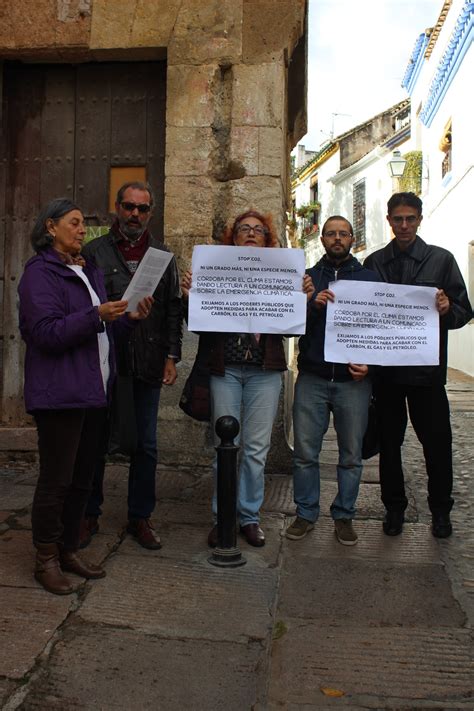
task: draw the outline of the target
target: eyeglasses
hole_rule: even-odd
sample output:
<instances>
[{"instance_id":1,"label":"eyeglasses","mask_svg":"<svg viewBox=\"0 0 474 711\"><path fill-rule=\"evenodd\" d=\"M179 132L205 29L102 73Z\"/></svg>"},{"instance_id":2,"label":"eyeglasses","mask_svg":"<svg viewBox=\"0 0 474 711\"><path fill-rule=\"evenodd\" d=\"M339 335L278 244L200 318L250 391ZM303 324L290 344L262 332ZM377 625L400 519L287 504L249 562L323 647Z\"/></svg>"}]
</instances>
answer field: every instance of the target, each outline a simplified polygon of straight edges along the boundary
<instances>
[{"instance_id":1,"label":"eyeglasses","mask_svg":"<svg viewBox=\"0 0 474 711\"><path fill-rule=\"evenodd\" d=\"M246 235L253 231L255 235L259 236L263 236L267 233L267 229L261 225L252 226L248 224L243 224L238 227L237 232Z\"/></svg>"},{"instance_id":2,"label":"eyeglasses","mask_svg":"<svg viewBox=\"0 0 474 711\"><path fill-rule=\"evenodd\" d=\"M133 212L136 208L139 213L148 213L151 209L151 205L147 204L136 204L132 202L121 202L120 204L123 209L129 212Z\"/></svg>"},{"instance_id":3,"label":"eyeglasses","mask_svg":"<svg viewBox=\"0 0 474 711\"><path fill-rule=\"evenodd\" d=\"M394 224L399 225L403 224L403 222L405 222L410 225L414 224L416 222L420 219L418 216L411 215L406 217L402 216L398 216L390 217L390 219Z\"/></svg>"},{"instance_id":4,"label":"eyeglasses","mask_svg":"<svg viewBox=\"0 0 474 711\"><path fill-rule=\"evenodd\" d=\"M326 231L323 235L323 237L327 237L332 238L338 236L342 238L351 238L352 234L350 232L346 231L339 231L329 230L331 231Z\"/></svg>"}]
</instances>

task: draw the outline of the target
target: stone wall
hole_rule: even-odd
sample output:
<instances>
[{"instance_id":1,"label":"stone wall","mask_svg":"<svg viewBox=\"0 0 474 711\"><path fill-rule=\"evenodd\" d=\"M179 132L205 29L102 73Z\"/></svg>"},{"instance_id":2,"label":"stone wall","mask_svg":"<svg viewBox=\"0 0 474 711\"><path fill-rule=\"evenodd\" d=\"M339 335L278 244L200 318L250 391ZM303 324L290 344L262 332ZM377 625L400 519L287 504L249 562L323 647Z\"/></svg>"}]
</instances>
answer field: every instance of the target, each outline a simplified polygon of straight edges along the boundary
<instances>
[{"instance_id":1,"label":"stone wall","mask_svg":"<svg viewBox=\"0 0 474 711\"><path fill-rule=\"evenodd\" d=\"M165 210L165 239L177 255L182 267L188 265L194 244L209 243L218 238L225 223L235 214L249 206L272 212L283 237L288 190L287 162L289 152L305 130L305 39L306 0L113 0L25 0L21 4L11 0L2 3L0 9L0 54L3 58L54 62L159 58L168 57ZM291 93L292 114L291 127L288 121L288 97ZM294 77L289 91L289 67Z\"/></svg>"},{"instance_id":2,"label":"stone wall","mask_svg":"<svg viewBox=\"0 0 474 711\"><path fill-rule=\"evenodd\" d=\"M65 62L167 59L167 92L164 230L166 242L176 255L181 271L189 266L194 245L219 239L225 224L241 211L249 207L272 213L283 242L289 191L288 168L290 151L306 130L306 0L112 0L5 0L0 6L0 58L28 61ZM163 450L176 451L176 440L190 446L200 439L176 409L179 385L162 395L161 419L173 423L173 439L166 443L162 440ZM183 364L180 379L181 385L195 351L192 342L186 339L187 362Z\"/></svg>"}]
</instances>

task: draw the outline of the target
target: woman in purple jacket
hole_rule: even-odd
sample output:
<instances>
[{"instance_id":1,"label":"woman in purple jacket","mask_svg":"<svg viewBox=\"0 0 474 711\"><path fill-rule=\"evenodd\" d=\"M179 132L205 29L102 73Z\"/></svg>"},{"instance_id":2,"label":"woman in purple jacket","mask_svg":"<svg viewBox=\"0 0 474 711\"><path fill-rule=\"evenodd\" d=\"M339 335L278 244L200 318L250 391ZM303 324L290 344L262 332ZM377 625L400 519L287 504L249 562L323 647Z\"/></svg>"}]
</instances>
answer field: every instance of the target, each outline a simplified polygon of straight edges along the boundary
<instances>
[{"instance_id":1,"label":"woman in purple jacket","mask_svg":"<svg viewBox=\"0 0 474 711\"><path fill-rule=\"evenodd\" d=\"M114 320L120 328L133 327L133 320L147 317L151 299L143 299L137 312L126 315L127 301L107 302L102 274L90 263L86 263L79 254L85 234L84 215L70 199L60 198L50 202L40 214L32 231L31 242L37 254L27 262L19 285L21 334L26 344L24 397L26 410L34 416L37 425L40 470L32 507L32 531L36 554L35 579L48 591L57 594L69 594L75 589L62 571L73 572L87 579L102 578L106 573L101 567L85 563L77 556L80 523L89 494L100 436L105 423L108 396L115 369L110 327Z\"/></svg>"}]
</instances>

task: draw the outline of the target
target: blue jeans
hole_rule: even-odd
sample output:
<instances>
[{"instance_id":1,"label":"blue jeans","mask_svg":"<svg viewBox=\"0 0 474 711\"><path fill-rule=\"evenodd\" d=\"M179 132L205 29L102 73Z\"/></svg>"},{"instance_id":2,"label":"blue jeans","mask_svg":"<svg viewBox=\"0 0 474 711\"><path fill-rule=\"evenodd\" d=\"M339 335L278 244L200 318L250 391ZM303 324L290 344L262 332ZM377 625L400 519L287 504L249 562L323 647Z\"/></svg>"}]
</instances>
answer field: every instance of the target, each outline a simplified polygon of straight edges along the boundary
<instances>
[{"instance_id":1,"label":"blue jeans","mask_svg":"<svg viewBox=\"0 0 474 711\"><path fill-rule=\"evenodd\" d=\"M211 376L210 383L212 419L212 429L216 445L220 443L215 433L215 424L218 418L225 415L231 415L239 421L241 430L234 443L239 444L242 439L240 457L238 493L237 498L237 511L241 526L259 522L259 513L264 497L264 471L271 438L273 424L277 411L282 380L280 372L263 370L254 366L233 366L226 367L224 376ZM212 507L214 518L217 512L217 494L215 485ZM216 476L216 460L213 468Z\"/></svg>"},{"instance_id":2,"label":"blue jeans","mask_svg":"<svg viewBox=\"0 0 474 711\"><path fill-rule=\"evenodd\" d=\"M337 436L339 455L337 468L338 492L331 506L332 519L352 519L355 514L355 507L362 471L361 446L367 425L368 409L372 388L370 379L365 378L361 381L332 382L313 374L301 372L296 382L293 411L294 441L293 473L294 477L294 497L297 515L314 523L319 517L320 481L319 456L324 436L328 428L331 410Z\"/></svg>"},{"instance_id":3,"label":"blue jeans","mask_svg":"<svg viewBox=\"0 0 474 711\"><path fill-rule=\"evenodd\" d=\"M150 518L156 503L155 480L157 461L157 425L158 409L161 389L147 384L134 378L133 385L134 404L138 438L136 451L130 458L130 463L128 485L128 518ZM103 454L98 462L94 473L93 488L86 509L86 516L100 516L103 502L103 484L106 454L106 444L103 448Z\"/></svg>"}]
</instances>

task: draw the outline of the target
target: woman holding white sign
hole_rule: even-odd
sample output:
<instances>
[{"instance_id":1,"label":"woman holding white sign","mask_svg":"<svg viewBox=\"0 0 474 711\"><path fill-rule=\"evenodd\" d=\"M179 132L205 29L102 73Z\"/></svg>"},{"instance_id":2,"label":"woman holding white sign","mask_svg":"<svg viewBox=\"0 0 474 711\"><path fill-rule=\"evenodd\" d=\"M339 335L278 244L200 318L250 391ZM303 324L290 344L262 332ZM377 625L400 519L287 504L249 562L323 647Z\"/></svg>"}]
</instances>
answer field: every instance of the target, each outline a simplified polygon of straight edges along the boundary
<instances>
[{"instance_id":1,"label":"woman holding white sign","mask_svg":"<svg viewBox=\"0 0 474 711\"><path fill-rule=\"evenodd\" d=\"M281 373L287 369L282 335L203 332L200 336L197 361L210 369L211 423L214 432L216 422L221 416L230 415L239 420L242 445L239 472L237 507L241 533L251 546L261 546L265 545L265 536L259 524L261 507L264 496L264 471L281 389ZM251 210L238 216L224 234L222 245L264 248L279 248L279 242L270 217ZM182 279L183 300L186 304L192 284L192 272L187 270ZM209 547L215 547L217 543L217 526L213 525L208 537ZM216 490L214 489L212 508L215 520L217 511Z\"/></svg>"}]
</instances>

